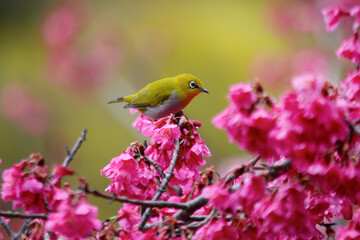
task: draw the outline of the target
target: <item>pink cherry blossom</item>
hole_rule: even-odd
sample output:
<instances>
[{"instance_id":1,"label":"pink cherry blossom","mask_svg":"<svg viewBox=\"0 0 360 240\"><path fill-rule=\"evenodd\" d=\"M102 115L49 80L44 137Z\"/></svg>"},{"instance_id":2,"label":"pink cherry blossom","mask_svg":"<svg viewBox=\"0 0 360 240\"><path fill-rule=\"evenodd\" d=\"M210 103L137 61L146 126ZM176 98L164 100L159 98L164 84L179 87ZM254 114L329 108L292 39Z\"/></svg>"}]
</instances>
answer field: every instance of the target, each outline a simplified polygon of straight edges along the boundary
<instances>
[{"instance_id":1,"label":"pink cherry blossom","mask_svg":"<svg viewBox=\"0 0 360 240\"><path fill-rule=\"evenodd\" d=\"M360 71L355 71L348 73L348 74L345 80L340 83L341 88L343 92L342 93L344 98L351 100L354 100L359 101L360 99Z\"/></svg>"},{"instance_id":2,"label":"pink cherry blossom","mask_svg":"<svg viewBox=\"0 0 360 240\"><path fill-rule=\"evenodd\" d=\"M315 228L316 222L311 221L310 215L306 210L304 204L305 198L303 192L303 188L299 185L295 183L290 183L281 186L277 191L259 203L256 207L254 214L262 219L258 235L259 237L267 239L277 239L277 236L282 234L289 239L297 239L301 238L304 239L322 239L322 234Z\"/></svg>"},{"instance_id":3,"label":"pink cherry blossom","mask_svg":"<svg viewBox=\"0 0 360 240\"><path fill-rule=\"evenodd\" d=\"M322 156L328 151L334 149L336 142L345 140L349 131L348 127L343 118L343 112L342 108L338 106L336 102L321 92L315 90L311 91L305 89L302 91L294 91L287 93L276 107L278 111L276 125L271 131L270 138L275 140L273 143L277 150L278 154L292 159L295 166L301 170L306 170L311 163L314 162L317 156Z\"/></svg>"},{"instance_id":4,"label":"pink cherry blossom","mask_svg":"<svg viewBox=\"0 0 360 240\"><path fill-rule=\"evenodd\" d=\"M306 74L302 74L294 76L291 80L292 88L297 91L321 91L325 84L325 82L323 78L309 73L304 73Z\"/></svg>"},{"instance_id":5,"label":"pink cherry blossom","mask_svg":"<svg viewBox=\"0 0 360 240\"><path fill-rule=\"evenodd\" d=\"M49 213L48 218L45 224L46 230L50 231L55 232L62 235L68 239L83 239L88 235L94 230L100 230L102 223L97 219L98 213L98 209L94 206L89 204L84 196L80 196L78 200L76 200L71 197L61 202L55 211Z\"/></svg>"},{"instance_id":6,"label":"pink cherry blossom","mask_svg":"<svg viewBox=\"0 0 360 240\"><path fill-rule=\"evenodd\" d=\"M234 205L239 204L237 205L241 206L241 210L247 214L251 214L253 210L255 205L266 196L266 193L265 184L261 176L251 175L250 177L245 180L240 184L239 189L234 192L230 197L229 202L233 202Z\"/></svg>"},{"instance_id":7,"label":"pink cherry blossom","mask_svg":"<svg viewBox=\"0 0 360 240\"><path fill-rule=\"evenodd\" d=\"M136 119L132 125L134 128L138 129L140 133L147 137L152 136L154 132L154 129L155 127L152 120L146 116L142 114L140 114L137 119Z\"/></svg>"},{"instance_id":8,"label":"pink cherry blossom","mask_svg":"<svg viewBox=\"0 0 360 240\"><path fill-rule=\"evenodd\" d=\"M275 125L275 115L270 112L264 108L259 108L251 112L247 112L239 111L232 102L226 109L215 117L212 122L218 128L226 130L228 135L231 142L237 142L239 147L259 155L265 158L276 156L274 149L267 141L263 140L267 138L270 131Z\"/></svg>"},{"instance_id":9,"label":"pink cherry blossom","mask_svg":"<svg viewBox=\"0 0 360 240\"><path fill-rule=\"evenodd\" d=\"M38 176L35 171L28 173L24 170L29 164L24 160L19 163L12 166L12 168L6 169L3 171L2 176L3 181L1 191L1 196L4 201L13 201L13 208L16 209L22 207L24 207L26 213L43 213L47 212L44 200L45 193L48 189L43 182L39 180L41 176ZM43 171L47 171L47 167L41 167L35 168L44 168Z\"/></svg>"},{"instance_id":10,"label":"pink cherry blossom","mask_svg":"<svg viewBox=\"0 0 360 240\"><path fill-rule=\"evenodd\" d=\"M231 201L230 196L232 194L230 190L223 182L219 181L218 183L206 187L202 190L202 194L204 197L209 199L209 203L215 207L217 209L225 210L234 205L234 202Z\"/></svg>"},{"instance_id":11,"label":"pink cherry blossom","mask_svg":"<svg viewBox=\"0 0 360 240\"><path fill-rule=\"evenodd\" d=\"M360 45L357 34L354 34L353 36L349 38L344 40L339 48L337 49L336 54L338 57L339 58L345 58L351 61L356 65L359 64L360 58Z\"/></svg>"},{"instance_id":12,"label":"pink cherry blossom","mask_svg":"<svg viewBox=\"0 0 360 240\"><path fill-rule=\"evenodd\" d=\"M219 219L221 220L211 221L206 224L196 231L192 239L195 240L200 240L205 239L214 240L221 239L234 240L239 239L235 228L229 225L224 219Z\"/></svg>"},{"instance_id":13,"label":"pink cherry blossom","mask_svg":"<svg viewBox=\"0 0 360 240\"><path fill-rule=\"evenodd\" d=\"M71 175L75 174L73 173L75 172L70 169L61 165L56 165L53 171L53 176L51 180L51 184L54 185L59 181L63 178L62 177Z\"/></svg>"},{"instance_id":14,"label":"pink cherry blossom","mask_svg":"<svg viewBox=\"0 0 360 240\"><path fill-rule=\"evenodd\" d=\"M322 12L323 13L327 31L330 32L334 31L337 27L341 18L346 16L350 16L348 12L344 11L339 7L328 7L330 8L323 9Z\"/></svg>"},{"instance_id":15,"label":"pink cherry blossom","mask_svg":"<svg viewBox=\"0 0 360 240\"><path fill-rule=\"evenodd\" d=\"M145 165L144 159L140 159L138 163L130 153L130 149L126 152L124 152L117 157L113 158L110 163L101 170L101 174L105 175L106 177L111 179L111 183L106 189L106 190L119 196L125 196L140 199L151 199L156 190L156 180L154 175L152 171L146 163Z\"/></svg>"},{"instance_id":16,"label":"pink cherry blossom","mask_svg":"<svg viewBox=\"0 0 360 240\"><path fill-rule=\"evenodd\" d=\"M180 137L181 133L178 126L174 124L167 124L159 128L155 129L151 139L152 143L154 143L161 144L161 148L166 149L173 149L174 145L174 140Z\"/></svg>"},{"instance_id":17,"label":"pink cherry blossom","mask_svg":"<svg viewBox=\"0 0 360 240\"><path fill-rule=\"evenodd\" d=\"M253 87L251 84L245 83L238 83L240 84L232 85L230 88L230 92L229 96L231 100L234 104L240 108L244 109L248 109L259 99L253 91Z\"/></svg>"},{"instance_id":18,"label":"pink cherry blossom","mask_svg":"<svg viewBox=\"0 0 360 240\"><path fill-rule=\"evenodd\" d=\"M198 128L202 125L196 121L188 120L184 117L176 118L172 115L158 120L155 122L149 122L149 119L140 115L136 121L136 126L140 132L144 132L144 131L151 134L151 140L153 144L150 144L145 150L145 154L158 163L164 173L167 173L171 160L173 157L175 145L175 139L179 138L183 140L173 174L173 177L169 183L169 186L180 185L184 194L189 193L193 187L193 182L200 179L199 171L199 167L205 164L204 156L209 157L211 154L205 143L201 138L198 132ZM181 124L181 131L178 125ZM152 127L148 124L152 123ZM149 131L146 129L152 129Z\"/></svg>"}]
</instances>

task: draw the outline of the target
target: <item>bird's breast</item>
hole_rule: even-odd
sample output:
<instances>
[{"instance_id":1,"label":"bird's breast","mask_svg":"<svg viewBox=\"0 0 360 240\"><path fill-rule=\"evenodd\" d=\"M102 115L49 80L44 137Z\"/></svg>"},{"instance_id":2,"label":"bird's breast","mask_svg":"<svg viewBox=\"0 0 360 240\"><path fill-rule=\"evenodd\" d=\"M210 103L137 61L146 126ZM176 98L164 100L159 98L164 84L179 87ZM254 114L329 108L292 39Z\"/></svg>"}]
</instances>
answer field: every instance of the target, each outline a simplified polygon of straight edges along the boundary
<instances>
[{"instance_id":1,"label":"bird's breast","mask_svg":"<svg viewBox=\"0 0 360 240\"><path fill-rule=\"evenodd\" d=\"M159 105L151 107L147 107L145 111L143 113L147 116L155 120L169 115L171 114L175 114L182 110L181 106L181 102L179 96L173 91L169 99L166 100Z\"/></svg>"}]
</instances>

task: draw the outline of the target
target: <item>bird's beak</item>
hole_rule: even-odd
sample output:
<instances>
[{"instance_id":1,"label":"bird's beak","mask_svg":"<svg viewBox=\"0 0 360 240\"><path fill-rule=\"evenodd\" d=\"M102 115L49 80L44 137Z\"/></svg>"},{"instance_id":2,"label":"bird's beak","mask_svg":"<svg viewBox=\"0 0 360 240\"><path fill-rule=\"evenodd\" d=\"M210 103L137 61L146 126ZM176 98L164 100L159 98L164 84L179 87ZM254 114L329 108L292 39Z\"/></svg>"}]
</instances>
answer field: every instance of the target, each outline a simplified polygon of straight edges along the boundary
<instances>
[{"instance_id":1,"label":"bird's beak","mask_svg":"<svg viewBox=\"0 0 360 240\"><path fill-rule=\"evenodd\" d=\"M206 88L198 87L197 89L201 91L209 94L208 90L204 89Z\"/></svg>"},{"instance_id":2,"label":"bird's beak","mask_svg":"<svg viewBox=\"0 0 360 240\"><path fill-rule=\"evenodd\" d=\"M120 98L114 99L109 101L108 104L120 102L125 98L121 97L118 97Z\"/></svg>"}]
</instances>

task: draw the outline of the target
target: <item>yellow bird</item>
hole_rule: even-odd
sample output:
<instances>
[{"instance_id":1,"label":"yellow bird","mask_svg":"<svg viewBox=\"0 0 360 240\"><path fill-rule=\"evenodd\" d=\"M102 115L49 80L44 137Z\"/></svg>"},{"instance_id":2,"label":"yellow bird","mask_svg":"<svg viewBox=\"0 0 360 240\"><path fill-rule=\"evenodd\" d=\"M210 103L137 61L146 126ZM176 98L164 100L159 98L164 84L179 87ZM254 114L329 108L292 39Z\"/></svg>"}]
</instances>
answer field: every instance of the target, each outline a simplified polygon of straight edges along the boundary
<instances>
[{"instance_id":1,"label":"yellow bird","mask_svg":"<svg viewBox=\"0 0 360 240\"><path fill-rule=\"evenodd\" d=\"M182 74L177 76L166 78L152 82L135 94L115 99L108 102L109 103L125 102L129 103L123 107L126 108L133 108L137 109L145 115L154 120L167 116L171 114L175 114L179 112L188 105L191 100L201 92L210 93L203 87L203 83L196 77L190 74Z\"/></svg>"}]
</instances>

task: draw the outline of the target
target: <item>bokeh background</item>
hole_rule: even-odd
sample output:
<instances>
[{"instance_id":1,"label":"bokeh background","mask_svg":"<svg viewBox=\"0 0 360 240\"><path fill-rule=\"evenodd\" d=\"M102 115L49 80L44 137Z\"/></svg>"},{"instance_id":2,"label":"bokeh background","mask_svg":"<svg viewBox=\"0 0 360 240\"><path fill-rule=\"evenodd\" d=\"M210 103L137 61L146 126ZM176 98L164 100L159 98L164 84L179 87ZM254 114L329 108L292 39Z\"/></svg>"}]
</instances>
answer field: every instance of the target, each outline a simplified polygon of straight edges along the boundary
<instances>
[{"instance_id":1,"label":"bokeh background","mask_svg":"<svg viewBox=\"0 0 360 240\"><path fill-rule=\"evenodd\" d=\"M132 141L142 141L146 139L130 126L136 117L123 108L123 104L106 105L110 99L133 93L152 81L162 78L184 73L194 74L202 80L211 95L199 94L184 111L189 118L200 121L203 125L200 132L213 155L208 161L208 166L215 165L221 174L241 159L252 158L239 150L235 144L229 144L225 132L215 129L211 122L212 118L228 104L226 97L229 86L241 81L259 81L274 98L278 97L291 86L291 77L298 74L317 72L332 81L340 81L343 71L338 65L334 52L342 37L342 32L326 33L320 10L322 6L332 4L351 6L355 1L276 0L272 1L261 0L247 1L229 0L221 1L209 0L189 1L90 1L85 0L63 1L46 0L30 1L0 1L0 147L1 169L6 168L35 152L40 152L50 166L61 163L66 155L65 146L72 147L84 127L88 128L87 140L82 146L70 167L75 170L77 176L85 176L93 189L104 190L109 182L100 173L100 169L129 146ZM115 203L109 207L106 202L101 201L100 218L108 217L120 207ZM67 180L76 187L76 177ZM12 207L1 203L2 210ZM96 203L102 200L90 199Z\"/></svg>"}]
</instances>

